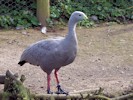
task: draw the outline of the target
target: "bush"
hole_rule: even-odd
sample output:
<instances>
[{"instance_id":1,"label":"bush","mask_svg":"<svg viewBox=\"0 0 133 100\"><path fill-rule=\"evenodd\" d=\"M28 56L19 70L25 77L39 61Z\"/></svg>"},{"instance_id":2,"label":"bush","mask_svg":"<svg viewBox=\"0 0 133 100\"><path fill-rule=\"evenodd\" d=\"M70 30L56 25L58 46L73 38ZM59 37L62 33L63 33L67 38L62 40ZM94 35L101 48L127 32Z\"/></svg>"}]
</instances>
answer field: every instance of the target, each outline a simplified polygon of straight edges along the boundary
<instances>
[{"instance_id":1,"label":"bush","mask_svg":"<svg viewBox=\"0 0 133 100\"><path fill-rule=\"evenodd\" d=\"M36 26L38 26L39 23L36 17L35 10L36 12L36 2L33 2L33 0L28 0L27 2L23 0L5 0L0 1L0 3L3 5L1 6L0 7L0 27L4 28L15 27L21 27L26 28Z\"/></svg>"},{"instance_id":2,"label":"bush","mask_svg":"<svg viewBox=\"0 0 133 100\"><path fill-rule=\"evenodd\" d=\"M82 11L87 14L88 17L94 16L95 15L98 19L99 22L110 21L120 22L121 23L126 21L131 20L133 19L133 14L132 10L133 6L133 0L51 0L50 4L51 6L51 16L50 21L54 22L51 24L57 24L57 21L63 20L63 22L68 20L70 15L73 11L79 10ZM88 20L88 21L80 23L80 25L86 26L86 27L94 25L94 24L93 20ZM54 23L55 21L56 23Z\"/></svg>"},{"instance_id":3,"label":"bush","mask_svg":"<svg viewBox=\"0 0 133 100\"><path fill-rule=\"evenodd\" d=\"M47 19L48 25L50 27L52 27L56 25L60 25L66 24L72 12L77 10L82 11L86 14L87 14L88 17L95 16L97 17L98 22L113 21L120 23L122 23L126 21L131 21L133 18L133 0L50 0L50 9L51 15L50 13L50 18ZM6 28L11 27L16 27L21 26L25 28L37 26L39 25L39 23L36 17L36 2L33 2L37 0L0 0L0 4L2 4L0 7L0 27ZM89 19L91 20L84 21L78 24L81 26L89 27L94 25L95 20ZM10 2L14 2L13 4Z\"/></svg>"}]
</instances>

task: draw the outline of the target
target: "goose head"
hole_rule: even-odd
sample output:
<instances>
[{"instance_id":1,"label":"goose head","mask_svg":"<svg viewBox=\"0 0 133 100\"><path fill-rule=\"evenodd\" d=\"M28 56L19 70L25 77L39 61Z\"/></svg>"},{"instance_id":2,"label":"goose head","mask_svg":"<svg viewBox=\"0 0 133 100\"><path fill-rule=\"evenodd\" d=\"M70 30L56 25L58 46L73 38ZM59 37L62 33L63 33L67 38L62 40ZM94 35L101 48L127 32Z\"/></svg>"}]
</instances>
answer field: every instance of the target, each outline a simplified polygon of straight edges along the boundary
<instances>
[{"instance_id":1,"label":"goose head","mask_svg":"<svg viewBox=\"0 0 133 100\"><path fill-rule=\"evenodd\" d=\"M89 19L88 18L83 12L79 11L76 11L72 13L70 18L70 22L72 19L74 23L75 22L76 23L85 19Z\"/></svg>"}]
</instances>

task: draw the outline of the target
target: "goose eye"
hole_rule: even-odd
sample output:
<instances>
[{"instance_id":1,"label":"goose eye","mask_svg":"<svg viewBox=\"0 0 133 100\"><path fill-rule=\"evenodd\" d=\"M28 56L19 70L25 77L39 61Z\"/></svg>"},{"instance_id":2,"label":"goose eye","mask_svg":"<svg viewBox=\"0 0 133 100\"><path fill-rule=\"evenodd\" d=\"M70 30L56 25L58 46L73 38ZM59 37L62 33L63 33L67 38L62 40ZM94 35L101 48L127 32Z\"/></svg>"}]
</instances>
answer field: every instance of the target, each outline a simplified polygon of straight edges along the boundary
<instances>
[{"instance_id":1,"label":"goose eye","mask_svg":"<svg viewBox=\"0 0 133 100\"><path fill-rule=\"evenodd\" d=\"M81 16L80 14L79 16Z\"/></svg>"}]
</instances>

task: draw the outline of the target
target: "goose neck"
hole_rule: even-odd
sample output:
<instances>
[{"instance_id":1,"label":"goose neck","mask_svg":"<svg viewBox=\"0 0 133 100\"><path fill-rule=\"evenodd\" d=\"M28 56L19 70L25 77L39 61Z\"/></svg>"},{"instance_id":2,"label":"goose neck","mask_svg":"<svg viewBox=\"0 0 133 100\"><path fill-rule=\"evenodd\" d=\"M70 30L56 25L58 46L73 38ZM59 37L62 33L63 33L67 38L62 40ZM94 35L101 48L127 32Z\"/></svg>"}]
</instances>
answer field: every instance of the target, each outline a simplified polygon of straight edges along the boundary
<instances>
[{"instance_id":1,"label":"goose neck","mask_svg":"<svg viewBox=\"0 0 133 100\"><path fill-rule=\"evenodd\" d=\"M78 22L74 22L76 21L70 19L68 23L68 33L73 33L74 35L76 27L77 23Z\"/></svg>"}]
</instances>

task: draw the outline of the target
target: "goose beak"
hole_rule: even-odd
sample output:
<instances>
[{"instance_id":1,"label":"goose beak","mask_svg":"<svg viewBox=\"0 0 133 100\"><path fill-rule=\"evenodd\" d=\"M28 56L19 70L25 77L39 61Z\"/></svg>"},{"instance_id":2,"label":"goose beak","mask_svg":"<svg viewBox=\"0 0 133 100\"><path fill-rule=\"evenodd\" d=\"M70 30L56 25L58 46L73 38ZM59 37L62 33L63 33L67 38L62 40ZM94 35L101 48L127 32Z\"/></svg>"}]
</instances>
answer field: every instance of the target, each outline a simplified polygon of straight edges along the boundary
<instances>
[{"instance_id":1,"label":"goose beak","mask_svg":"<svg viewBox=\"0 0 133 100\"><path fill-rule=\"evenodd\" d=\"M84 17L85 20L88 19L88 18L85 14Z\"/></svg>"}]
</instances>

